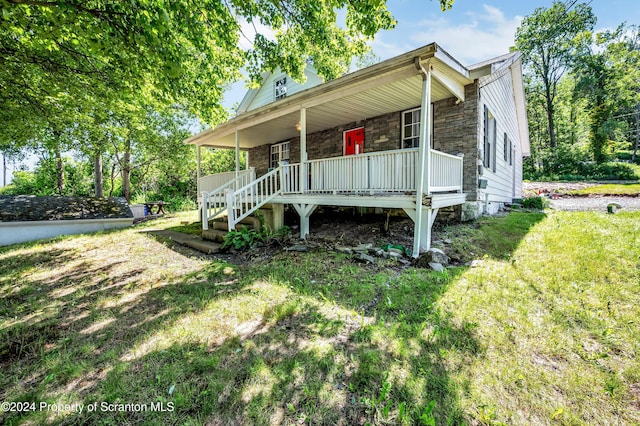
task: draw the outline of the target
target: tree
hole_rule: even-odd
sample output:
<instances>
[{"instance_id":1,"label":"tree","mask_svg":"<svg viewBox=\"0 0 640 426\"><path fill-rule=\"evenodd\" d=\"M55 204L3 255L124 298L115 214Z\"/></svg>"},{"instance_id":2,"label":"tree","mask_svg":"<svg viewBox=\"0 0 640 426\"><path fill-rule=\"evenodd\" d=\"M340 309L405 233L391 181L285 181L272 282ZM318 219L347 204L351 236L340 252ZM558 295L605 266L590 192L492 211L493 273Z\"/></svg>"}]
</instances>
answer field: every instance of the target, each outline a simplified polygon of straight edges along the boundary
<instances>
[{"instance_id":1,"label":"tree","mask_svg":"<svg viewBox=\"0 0 640 426\"><path fill-rule=\"evenodd\" d=\"M274 2L270 0L227 1L209 0L194 2L188 0L158 1L3 0L0 4L0 50L3 60L0 70L0 97L31 108L35 113L46 107L42 100L60 93L79 94L88 91L104 90L112 95L124 92L143 93L166 105L179 103L211 125L225 117L220 103L225 85L240 78L239 69L246 64L253 79L258 79L262 69L272 70L279 66L290 75L300 77L306 60L311 59L320 73L327 78L333 78L345 70L353 56L367 51L366 41L382 29L390 29L395 23L382 0L370 0L365 2L300 0L293 2ZM257 34L251 48L245 51L238 42L244 35L243 24L260 23L273 29L274 37ZM337 11L346 10L344 27L337 22Z\"/></svg>"},{"instance_id":2,"label":"tree","mask_svg":"<svg viewBox=\"0 0 640 426\"><path fill-rule=\"evenodd\" d=\"M575 5L575 0L569 5L555 1L549 9L541 8L536 9L532 15L525 17L516 33L516 48L523 53L524 61L535 80L539 81L545 103L550 146L553 152L557 145L554 109L558 84L577 54L587 49L590 37L586 36L594 27L596 20L589 5L583 4Z\"/></svg>"},{"instance_id":3,"label":"tree","mask_svg":"<svg viewBox=\"0 0 640 426\"><path fill-rule=\"evenodd\" d=\"M607 159L606 146L616 131L623 123L613 117L616 113L620 114L634 110L640 101L640 29L633 26L629 27L623 24L613 31L604 31L596 34L595 45L579 58L576 64L575 72L579 80L578 93L586 98L589 106L591 150L594 160L600 164Z\"/></svg>"}]
</instances>

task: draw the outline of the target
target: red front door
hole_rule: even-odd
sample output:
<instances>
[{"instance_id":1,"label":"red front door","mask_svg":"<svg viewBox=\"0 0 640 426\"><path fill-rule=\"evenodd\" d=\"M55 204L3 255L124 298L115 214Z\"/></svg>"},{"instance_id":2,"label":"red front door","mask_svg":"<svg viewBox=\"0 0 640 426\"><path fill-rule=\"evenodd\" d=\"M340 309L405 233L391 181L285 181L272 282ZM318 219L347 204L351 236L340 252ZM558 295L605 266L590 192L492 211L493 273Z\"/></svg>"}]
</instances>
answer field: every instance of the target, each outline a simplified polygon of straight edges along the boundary
<instances>
[{"instance_id":1,"label":"red front door","mask_svg":"<svg viewBox=\"0 0 640 426\"><path fill-rule=\"evenodd\" d=\"M344 132L344 155L348 155L361 154L364 152L364 127L353 129Z\"/></svg>"}]
</instances>

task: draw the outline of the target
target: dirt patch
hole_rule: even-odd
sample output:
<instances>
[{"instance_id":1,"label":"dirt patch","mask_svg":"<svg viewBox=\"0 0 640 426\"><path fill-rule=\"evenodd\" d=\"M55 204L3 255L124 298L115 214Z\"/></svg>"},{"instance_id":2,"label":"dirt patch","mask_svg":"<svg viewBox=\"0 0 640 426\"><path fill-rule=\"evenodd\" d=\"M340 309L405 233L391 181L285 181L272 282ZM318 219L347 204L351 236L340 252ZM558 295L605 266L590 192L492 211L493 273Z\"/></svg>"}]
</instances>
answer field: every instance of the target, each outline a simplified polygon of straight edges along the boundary
<instances>
[{"instance_id":1,"label":"dirt patch","mask_svg":"<svg viewBox=\"0 0 640 426\"><path fill-rule=\"evenodd\" d=\"M413 247L414 222L405 215L394 211L391 215L383 214L356 214L325 212L313 214L310 221L310 233L306 240L300 240L299 235L299 229L296 225L292 225L292 232L289 237L281 241L255 247L247 251L229 252L212 255L218 258L236 264L246 264L267 263L275 256L281 253L299 251L342 251L352 256L355 262L368 263L365 259L359 258L357 250L349 250L365 246L369 247L368 253L378 262L388 259L374 250L391 245L399 252L406 248L410 254ZM433 227L432 240L435 246L441 246L449 241L451 230L445 236L444 223L436 222ZM407 266L412 260L408 255L398 256L400 262L399 266ZM376 269L376 265L370 265L372 269ZM465 228L470 225L460 224Z\"/></svg>"}]
</instances>

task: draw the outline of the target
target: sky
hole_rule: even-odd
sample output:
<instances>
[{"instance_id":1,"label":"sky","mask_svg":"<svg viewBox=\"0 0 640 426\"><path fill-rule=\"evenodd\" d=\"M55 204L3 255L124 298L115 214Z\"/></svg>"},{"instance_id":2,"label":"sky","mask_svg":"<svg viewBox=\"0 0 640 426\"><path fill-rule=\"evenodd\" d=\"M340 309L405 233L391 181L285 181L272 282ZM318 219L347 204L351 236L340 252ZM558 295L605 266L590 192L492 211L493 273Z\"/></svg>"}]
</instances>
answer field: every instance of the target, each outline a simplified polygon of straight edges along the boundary
<instances>
[{"instance_id":1,"label":"sky","mask_svg":"<svg viewBox=\"0 0 640 426\"><path fill-rule=\"evenodd\" d=\"M509 52L509 48L514 45L515 33L523 18L541 7L548 8L553 4L553 0L455 0L452 10L444 12L440 10L439 0L387 0L387 6L398 22L394 30L380 32L371 43L373 51L382 61L423 46L435 42L456 59L464 65L471 65ZM623 22L630 24L640 25L640 0L582 0L577 3L588 3L597 17L596 30L613 29ZM246 91L243 83L237 83L226 93L224 104L228 109L241 101Z\"/></svg>"},{"instance_id":2,"label":"sky","mask_svg":"<svg viewBox=\"0 0 640 426\"><path fill-rule=\"evenodd\" d=\"M394 30L380 32L371 43L373 51L382 61L431 43L435 42L462 64L469 65L507 53L514 42L515 32L524 17L531 14L539 7L549 8L552 4L553 0L455 0L452 10L444 12L440 11L439 0L388 0L386 4L398 22ZM589 3L598 20L596 24L596 31L615 28L622 23L640 25L640 0L581 0L580 3ZM237 83L227 92L223 104L229 109L241 101L246 91L244 83ZM9 164L8 178L15 167L19 167L19 164ZM34 158L26 161L29 168L33 168ZM260 32L269 30L259 27Z\"/></svg>"}]
</instances>

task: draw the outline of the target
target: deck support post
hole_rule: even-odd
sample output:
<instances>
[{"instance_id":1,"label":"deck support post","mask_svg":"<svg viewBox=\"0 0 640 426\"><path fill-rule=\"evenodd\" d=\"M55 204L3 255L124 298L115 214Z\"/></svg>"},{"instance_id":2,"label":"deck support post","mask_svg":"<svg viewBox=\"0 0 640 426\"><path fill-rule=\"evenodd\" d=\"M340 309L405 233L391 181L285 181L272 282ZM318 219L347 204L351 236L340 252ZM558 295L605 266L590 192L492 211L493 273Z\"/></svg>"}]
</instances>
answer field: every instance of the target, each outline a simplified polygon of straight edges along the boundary
<instances>
[{"instance_id":1,"label":"deck support post","mask_svg":"<svg viewBox=\"0 0 640 426\"><path fill-rule=\"evenodd\" d=\"M202 229L204 230L208 230L208 201L207 197L208 193L203 191L201 194L201 211Z\"/></svg>"},{"instance_id":2,"label":"deck support post","mask_svg":"<svg viewBox=\"0 0 640 426\"><path fill-rule=\"evenodd\" d=\"M416 236L414 231L414 248L413 257L418 257L420 252L428 251L431 247L431 239L432 227L439 209L433 209L426 207L421 210L421 216L418 220L415 209L403 209L414 222L416 230L417 229L419 220L423 226L422 226L416 242ZM416 255L416 246L417 244L418 251Z\"/></svg>"},{"instance_id":3,"label":"deck support post","mask_svg":"<svg viewBox=\"0 0 640 426\"><path fill-rule=\"evenodd\" d=\"M306 108L301 108L300 111L300 166L300 185L299 187L301 192L305 194L308 189L308 183L307 160L307 137Z\"/></svg>"},{"instance_id":4,"label":"deck support post","mask_svg":"<svg viewBox=\"0 0 640 426\"><path fill-rule=\"evenodd\" d=\"M311 204L293 204L293 206L300 217L300 239L306 239L306 237L309 233L310 226L309 223L309 218L312 213L316 209L317 205Z\"/></svg>"},{"instance_id":5,"label":"deck support post","mask_svg":"<svg viewBox=\"0 0 640 426\"><path fill-rule=\"evenodd\" d=\"M414 243L412 256L415 258L419 256L421 250L428 250L430 245L431 229L431 209L422 205L423 195L429 195L430 191L430 153L431 149L430 144L431 113L430 115L431 93L431 65L427 61L425 69L419 57L415 58L415 66L422 75L422 92L420 116L420 127L418 161L418 172L416 176L416 205L414 223L415 223L414 238Z\"/></svg>"}]
</instances>

